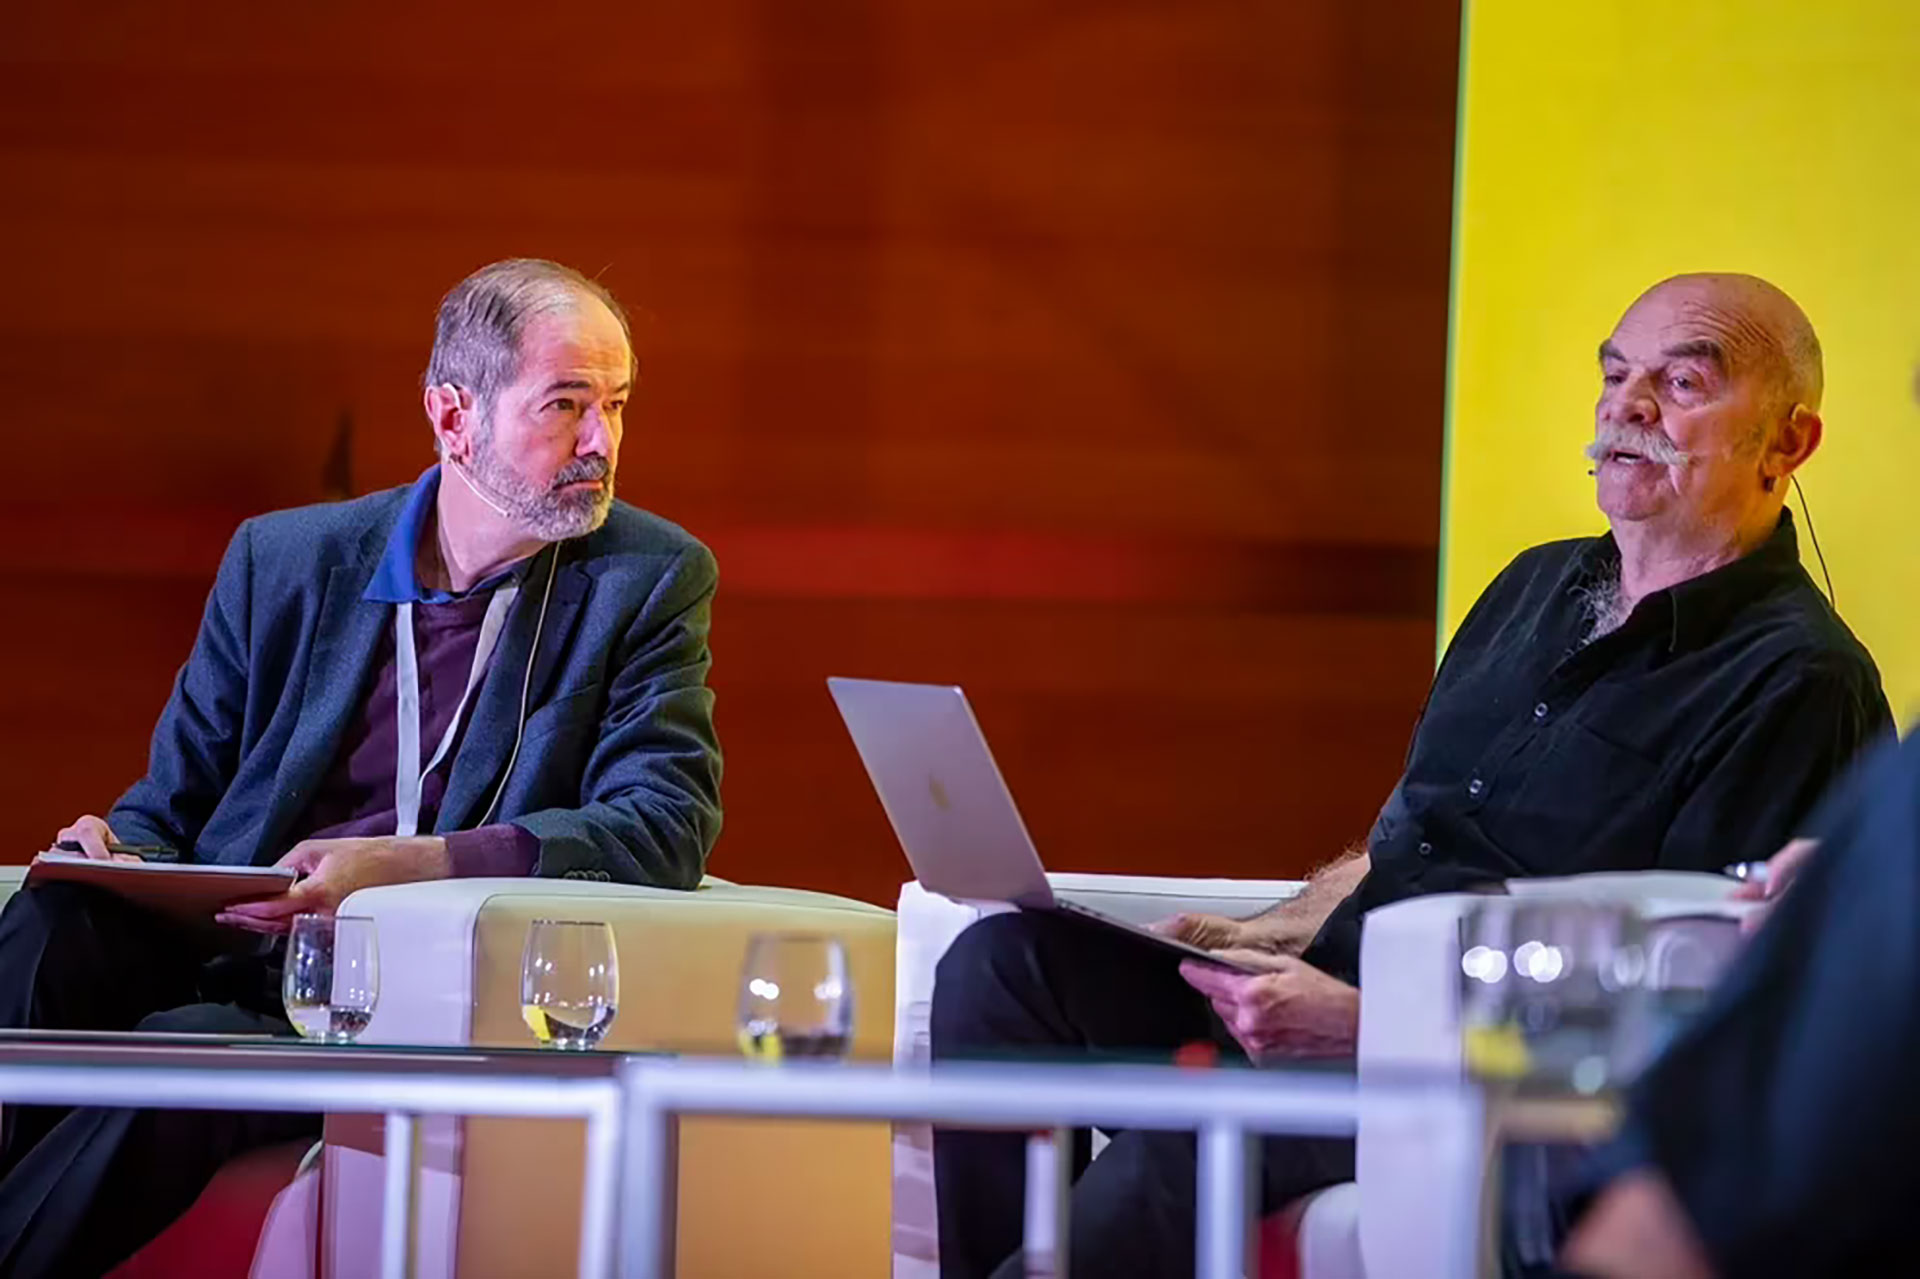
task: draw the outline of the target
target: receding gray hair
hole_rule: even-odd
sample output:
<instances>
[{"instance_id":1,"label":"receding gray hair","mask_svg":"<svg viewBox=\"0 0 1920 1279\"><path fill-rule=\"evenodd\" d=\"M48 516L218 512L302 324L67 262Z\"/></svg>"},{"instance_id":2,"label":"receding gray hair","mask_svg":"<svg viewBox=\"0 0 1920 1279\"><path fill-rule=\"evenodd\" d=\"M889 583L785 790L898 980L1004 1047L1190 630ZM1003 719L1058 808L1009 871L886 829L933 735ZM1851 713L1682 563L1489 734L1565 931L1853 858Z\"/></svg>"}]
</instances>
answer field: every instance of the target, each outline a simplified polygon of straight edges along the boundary
<instances>
[{"instance_id":1,"label":"receding gray hair","mask_svg":"<svg viewBox=\"0 0 1920 1279\"><path fill-rule=\"evenodd\" d=\"M1802 323L1791 326L1781 339L1785 369L1783 389L1789 398L1818 412L1824 392L1823 350L1814 329L1802 318Z\"/></svg>"},{"instance_id":2,"label":"receding gray hair","mask_svg":"<svg viewBox=\"0 0 1920 1279\"><path fill-rule=\"evenodd\" d=\"M490 409L493 397L519 375L521 336L528 322L542 315L575 310L584 295L597 299L616 317L631 348L631 330L624 310L606 286L565 265L543 259L515 258L488 264L461 281L443 298L438 311L434 344L423 379L423 387L451 384L472 393L477 404Z\"/></svg>"}]
</instances>

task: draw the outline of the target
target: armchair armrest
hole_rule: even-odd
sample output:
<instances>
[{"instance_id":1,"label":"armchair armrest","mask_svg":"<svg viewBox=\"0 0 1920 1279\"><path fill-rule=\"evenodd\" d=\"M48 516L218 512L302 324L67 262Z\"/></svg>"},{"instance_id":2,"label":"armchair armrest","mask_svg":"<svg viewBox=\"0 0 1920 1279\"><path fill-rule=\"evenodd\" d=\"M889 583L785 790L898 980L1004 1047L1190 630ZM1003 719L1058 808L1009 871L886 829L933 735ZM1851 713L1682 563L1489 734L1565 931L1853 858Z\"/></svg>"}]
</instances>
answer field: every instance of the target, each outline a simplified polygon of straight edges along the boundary
<instances>
[{"instance_id":1,"label":"armchair armrest","mask_svg":"<svg viewBox=\"0 0 1920 1279\"><path fill-rule=\"evenodd\" d=\"M603 1048L733 1053L741 967L749 935L765 930L833 933L845 943L854 992L854 1054L883 1058L891 1035L894 917L881 907L820 893L709 882L688 891L540 878L454 880L366 889L343 902L342 911L377 919L383 978L381 995L363 1042L532 1046L520 1007L520 970L527 925L536 918L594 919L611 925L620 963L620 1003ZM887 1134L882 1126L699 1118L682 1123L679 1265L685 1274L869 1273L883 1266L887 1239ZM419 1226L425 1275L452 1276L456 1251L461 1277L572 1273L572 1232L528 1228L528 1222L576 1221L583 1137L578 1123L477 1118L461 1122L423 1122ZM373 1274L380 1170L377 1142L330 1121L326 1201L329 1274ZM741 1204L751 1204L755 1228L740 1230Z\"/></svg>"},{"instance_id":2,"label":"armchair armrest","mask_svg":"<svg viewBox=\"0 0 1920 1279\"><path fill-rule=\"evenodd\" d=\"M1648 980L1666 988L1703 988L1716 979L1738 946L1737 912L1723 904L1736 883L1713 876L1653 871L1510 881L1510 897L1450 893L1403 900L1367 914L1361 951L1362 1001L1357 1067L1360 1078L1464 1075L1459 998L1462 919L1476 906L1583 900L1633 905L1647 918ZM1460 1232L1477 1230L1479 1193L1488 1182L1483 1134L1450 1128L1442 1117L1362 1110L1356 1150L1360 1237L1367 1274L1390 1275L1423 1272L1435 1257L1467 1255Z\"/></svg>"},{"instance_id":3,"label":"armchair armrest","mask_svg":"<svg viewBox=\"0 0 1920 1279\"><path fill-rule=\"evenodd\" d=\"M530 1045L520 1011L519 973L526 928L533 919L558 917L603 921L612 927L621 964L621 1005L605 1046L612 1048L732 1049L740 967L748 937L758 931L818 931L837 934L847 944L855 991L855 1051L884 1052L891 999L893 913L865 903L802 890L711 883L693 891L538 878L449 880L381 887L352 894L341 911L375 918L386 981L363 1043Z\"/></svg>"}]
</instances>

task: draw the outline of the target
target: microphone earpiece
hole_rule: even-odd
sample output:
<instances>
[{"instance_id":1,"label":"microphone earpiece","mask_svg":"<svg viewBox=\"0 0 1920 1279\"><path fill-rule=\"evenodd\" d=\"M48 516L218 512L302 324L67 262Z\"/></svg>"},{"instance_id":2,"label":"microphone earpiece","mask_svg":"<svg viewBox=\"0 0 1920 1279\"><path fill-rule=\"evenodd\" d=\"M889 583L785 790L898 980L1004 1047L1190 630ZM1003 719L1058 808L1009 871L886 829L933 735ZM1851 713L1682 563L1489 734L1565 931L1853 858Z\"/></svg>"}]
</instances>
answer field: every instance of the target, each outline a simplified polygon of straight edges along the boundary
<instances>
[{"instance_id":1,"label":"microphone earpiece","mask_svg":"<svg viewBox=\"0 0 1920 1279\"><path fill-rule=\"evenodd\" d=\"M485 493L481 489L469 475L467 464L449 458L448 465L452 467L454 474L488 507L503 519L511 519L509 512Z\"/></svg>"}]
</instances>

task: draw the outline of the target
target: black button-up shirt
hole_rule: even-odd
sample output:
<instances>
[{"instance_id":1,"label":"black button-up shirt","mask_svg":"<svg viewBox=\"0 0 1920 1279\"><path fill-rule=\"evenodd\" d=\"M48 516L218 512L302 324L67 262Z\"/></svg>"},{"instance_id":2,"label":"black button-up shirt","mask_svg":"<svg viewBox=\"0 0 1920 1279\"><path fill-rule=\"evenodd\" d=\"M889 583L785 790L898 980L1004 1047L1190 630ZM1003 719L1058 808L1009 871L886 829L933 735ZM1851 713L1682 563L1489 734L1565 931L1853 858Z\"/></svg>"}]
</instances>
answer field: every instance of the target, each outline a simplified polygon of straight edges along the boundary
<instances>
[{"instance_id":1,"label":"black button-up shirt","mask_svg":"<svg viewBox=\"0 0 1920 1279\"><path fill-rule=\"evenodd\" d=\"M1792 517L1786 512L1767 543L1734 563L1643 598L1620 628L1589 643L1588 592L1618 574L1618 550L1611 536L1546 544L1524 552L1483 592L1445 654L1411 745L1405 770L1369 836L1370 873L1330 917L1304 958L1347 981L1357 980L1360 920L1366 910L1414 895L1454 891L1513 877L1656 868L1715 871L1733 862L1765 859L1793 836L1827 785L1861 749L1893 726L1876 667L1800 566Z\"/></svg>"}]
</instances>

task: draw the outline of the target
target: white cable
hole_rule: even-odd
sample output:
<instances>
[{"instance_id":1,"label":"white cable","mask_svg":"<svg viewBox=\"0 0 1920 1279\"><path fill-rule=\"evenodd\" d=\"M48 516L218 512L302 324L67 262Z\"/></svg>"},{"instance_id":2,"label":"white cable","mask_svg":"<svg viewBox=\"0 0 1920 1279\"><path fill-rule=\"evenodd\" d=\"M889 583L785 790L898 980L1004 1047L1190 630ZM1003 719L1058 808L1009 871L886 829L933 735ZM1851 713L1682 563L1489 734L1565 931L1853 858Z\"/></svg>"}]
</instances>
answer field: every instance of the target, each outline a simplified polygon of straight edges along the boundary
<instances>
[{"instance_id":1,"label":"white cable","mask_svg":"<svg viewBox=\"0 0 1920 1279\"><path fill-rule=\"evenodd\" d=\"M520 750L526 721L531 679L538 652L554 578L557 574L557 564L561 543L554 543L548 578L544 588L531 648L524 673L514 744L504 771L492 799L477 826L486 826L502 799Z\"/></svg>"},{"instance_id":2,"label":"white cable","mask_svg":"<svg viewBox=\"0 0 1920 1279\"><path fill-rule=\"evenodd\" d=\"M467 474L466 465L449 461L448 465L476 497L503 519L513 519L508 511L485 494L481 490Z\"/></svg>"}]
</instances>

